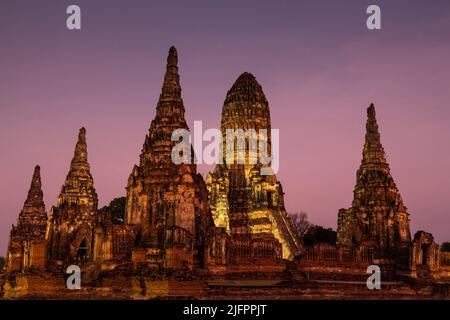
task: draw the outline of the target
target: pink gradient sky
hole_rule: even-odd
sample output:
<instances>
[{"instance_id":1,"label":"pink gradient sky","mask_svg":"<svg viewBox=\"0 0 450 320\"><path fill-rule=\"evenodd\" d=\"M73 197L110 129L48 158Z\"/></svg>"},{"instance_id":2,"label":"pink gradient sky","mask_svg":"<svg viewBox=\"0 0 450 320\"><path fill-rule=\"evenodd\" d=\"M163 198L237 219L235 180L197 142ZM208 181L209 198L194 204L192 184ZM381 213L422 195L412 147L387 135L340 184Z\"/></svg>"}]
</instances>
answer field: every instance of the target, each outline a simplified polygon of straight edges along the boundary
<instances>
[{"instance_id":1,"label":"pink gradient sky","mask_svg":"<svg viewBox=\"0 0 450 320\"><path fill-rule=\"evenodd\" d=\"M225 94L241 72L252 72L263 87L271 107L272 127L281 129L281 167L278 175L286 193L286 205L289 212L306 211L312 223L335 228L338 208L351 206L356 171L360 162L364 136L366 109L370 102L375 102L382 139L394 177L411 215L412 232L422 229L433 232L438 242L450 241L450 58L450 3L446 1L377 1L382 10L382 31L368 31L365 27L365 9L371 1L142 1L19 1L0 3L0 230L0 255L6 251L8 233L23 205L35 164L40 164L47 211L54 204L68 170L79 127L86 126L90 162L101 207L115 197L124 195L127 178L139 155L145 135L153 117L162 82L166 55L170 45L177 46L184 101L191 129L195 120L203 120L203 127L219 127L221 110ZM73 32L65 28L65 8L72 3L80 4L82 11L82 30ZM204 174L210 169L202 165L199 170Z\"/></svg>"}]
</instances>

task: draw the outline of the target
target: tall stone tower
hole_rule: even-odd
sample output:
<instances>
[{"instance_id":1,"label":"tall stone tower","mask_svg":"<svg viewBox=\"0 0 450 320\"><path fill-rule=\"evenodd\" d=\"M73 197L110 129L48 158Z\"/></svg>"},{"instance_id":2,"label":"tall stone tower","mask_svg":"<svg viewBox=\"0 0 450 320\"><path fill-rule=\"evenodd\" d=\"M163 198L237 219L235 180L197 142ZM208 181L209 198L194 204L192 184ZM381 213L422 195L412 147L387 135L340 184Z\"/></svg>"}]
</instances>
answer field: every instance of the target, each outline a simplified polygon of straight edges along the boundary
<instances>
[{"instance_id":1,"label":"tall stone tower","mask_svg":"<svg viewBox=\"0 0 450 320\"><path fill-rule=\"evenodd\" d=\"M172 133L179 129L189 130L185 118L185 111L182 98L178 70L178 59L175 47L171 47L168 54L166 71L161 93L156 109L156 115L150 126L149 132L145 139L140 158L140 166L134 166L128 181L125 223L138 227L137 248L133 249L133 263L168 268L190 268L203 263L203 254L206 230L212 223L208 212L206 187L201 175L197 173L192 151L190 163L175 164L171 158L172 149L178 142L171 141Z\"/></svg>"},{"instance_id":2,"label":"tall stone tower","mask_svg":"<svg viewBox=\"0 0 450 320\"><path fill-rule=\"evenodd\" d=\"M387 163L385 153L380 140L374 105L372 103L367 110L367 119L365 140L360 167L357 172L357 178L352 205L350 209L340 209L338 218L337 243L345 245L364 245L378 248L386 252L396 248L408 246L411 240L409 226L409 215L390 172L389 164Z\"/></svg>"},{"instance_id":3,"label":"tall stone tower","mask_svg":"<svg viewBox=\"0 0 450 320\"><path fill-rule=\"evenodd\" d=\"M75 262L79 263L92 261L93 257L94 237L93 227L94 228L98 204L97 192L95 191L93 178L90 172L90 166L88 162L87 154L86 132L85 128L81 128L79 132L78 139L75 149L73 158L70 165L70 169L57 200L57 206L52 208L48 232L48 238L50 242L50 258L53 260L58 260L68 263Z\"/></svg>"},{"instance_id":4,"label":"tall stone tower","mask_svg":"<svg viewBox=\"0 0 450 320\"><path fill-rule=\"evenodd\" d=\"M260 160L263 153L260 149L256 152L250 147L251 129L257 139L266 142L266 156L271 157L271 126L269 105L260 85L251 73L242 73L227 93L222 112L221 127L223 144L222 148L224 163L217 165L213 172L208 175L207 184L209 195L209 203L216 226L226 229L233 239L264 239L280 243L282 247L282 257L291 260L301 247L300 243L292 229L284 205L284 195L282 187L275 174L267 175L261 175L261 168L269 166ZM244 150L245 158L243 163L238 163L240 147L237 142L232 149L227 149L226 144L227 129L236 132L240 129L246 134ZM232 164L226 160L227 156L233 158ZM264 135L262 130L267 130Z\"/></svg>"},{"instance_id":5,"label":"tall stone tower","mask_svg":"<svg viewBox=\"0 0 450 320\"><path fill-rule=\"evenodd\" d=\"M45 236L47 220L47 216L43 196L40 172L40 166L35 166L30 188L22 210L19 215L16 226L12 226L12 229L10 233L7 258L7 269L10 271L26 269L33 267L44 267L46 258L45 245Z\"/></svg>"}]
</instances>

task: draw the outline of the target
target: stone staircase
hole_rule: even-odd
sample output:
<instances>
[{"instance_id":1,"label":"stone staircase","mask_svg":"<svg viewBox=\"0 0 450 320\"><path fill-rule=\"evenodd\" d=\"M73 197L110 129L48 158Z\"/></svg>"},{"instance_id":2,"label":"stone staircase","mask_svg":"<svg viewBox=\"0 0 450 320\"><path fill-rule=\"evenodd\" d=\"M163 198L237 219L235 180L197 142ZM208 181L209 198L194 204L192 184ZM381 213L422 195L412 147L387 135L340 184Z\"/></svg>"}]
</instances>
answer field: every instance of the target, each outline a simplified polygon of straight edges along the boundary
<instances>
[{"instance_id":1,"label":"stone staircase","mask_svg":"<svg viewBox=\"0 0 450 320\"><path fill-rule=\"evenodd\" d=\"M307 275L305 272L298 270L296 263L291 261L288 261L286 264L286 270L288 275L290 276L290 280L297 282L306 281L307 279Z\"/></svg>"},{"instance_id":2,"label":"stone staircase","mask_svg":"<svg viewBox=\"0 0 450 320\"><path fill-rule=\"evenodd\" d=\"M285 212L278 210L271 210L271 215L270 219L273 224L277 227L273 229L279 232L273 233L277 239L282 238L289 247L290 249L294 251L294 248L297 248L297 244L295 241L295 236L292 231L285 215Z\"/></svg>"}]
</instances>

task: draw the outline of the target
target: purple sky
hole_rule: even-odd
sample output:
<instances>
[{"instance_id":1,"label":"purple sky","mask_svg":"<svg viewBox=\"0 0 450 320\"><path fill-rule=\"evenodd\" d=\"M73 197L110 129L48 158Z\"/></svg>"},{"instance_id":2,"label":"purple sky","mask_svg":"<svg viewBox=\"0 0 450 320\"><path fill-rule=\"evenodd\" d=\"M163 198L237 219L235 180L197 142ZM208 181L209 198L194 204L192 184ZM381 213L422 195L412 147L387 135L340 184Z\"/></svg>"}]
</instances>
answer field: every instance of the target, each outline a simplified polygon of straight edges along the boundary
<instances>
[{"instance_id":1,"label":"purple sky","mask_svg":"<svg viewBox=\"0 0 450 320\"><path fill-rule=\"evenodd\" d=\"M337 210L351 204L356 171L360 163L364 137L366 109L370 102L375 102L382 140L394 178L409 210L412 232L422 229L432 232L439 243L450 239L450 58L450 1L312 1L194 1L86 1L82 0L26 1L13 0L0 3L0 223L0 255L6 251L8 233L23 205L35 164L40 164L47 211L54 204L69 167L79 127L86 126L90 162L101 207L115 197L124 195L127 178L139 155L146 132L153 117L162 82L168 48L173 45L177 46L184 101L191 129L195 120L204 120L203 127L219 127L221 110L226 93L240 73L247 71L253 73L262 86L270 103L273 128L279 128L281 137L281 162L278 176L284 187L288 212L305 211L313 223L336 228ZM82 9L82 31L70 31L65 28L66 6L77 3ZM365 25L367 5L377 3L382 9L382 31L368 31ZM202 166L199 170L204 174L210 168Z\"/></svg>"}]
</instances>

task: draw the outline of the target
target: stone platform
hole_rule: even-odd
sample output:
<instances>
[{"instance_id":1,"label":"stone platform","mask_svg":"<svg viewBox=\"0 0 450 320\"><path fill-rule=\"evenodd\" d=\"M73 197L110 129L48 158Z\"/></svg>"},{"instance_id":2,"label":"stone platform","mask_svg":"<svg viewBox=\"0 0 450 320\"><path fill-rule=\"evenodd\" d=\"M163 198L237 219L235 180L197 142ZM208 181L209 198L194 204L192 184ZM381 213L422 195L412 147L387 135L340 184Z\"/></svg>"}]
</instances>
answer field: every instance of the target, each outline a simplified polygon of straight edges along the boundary
<instances>
[{"instance_id":1,"label":"stone platform","mask_svg":"<svg viewBox=\"0 0 450 320\"><path fill-rule=\"evenodd\" d=\"M257 299L278 300L305 300L378 299L449 299L450 282L423 283L419 282L391 281L382 282L382 288L378 290L368 290L365 281L349 280L314 279L306 280L282 279L280 274L278 279L272 274L272 279L227 279L227 275L219 279L200 279L194 274L187 275L173 274L169 276L160 275L129 275L113 272L109 272L83 283L81 290L70 290L66 288L64 277L49 273L35 274L23 274L9 277L2 275L2 289L0 295L2 299L36 299L69 300L138 300L164 299L203 300L242 299L253 300Z\"/></svg>"}]
</instances>

